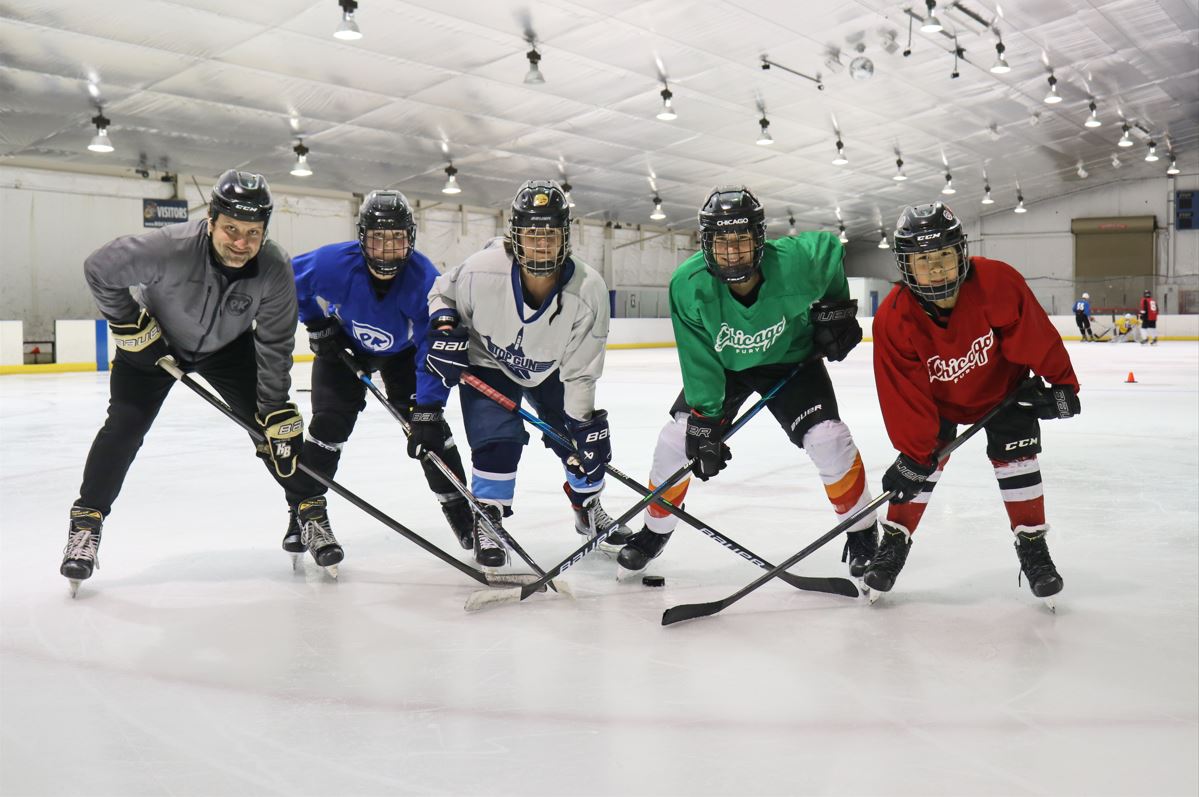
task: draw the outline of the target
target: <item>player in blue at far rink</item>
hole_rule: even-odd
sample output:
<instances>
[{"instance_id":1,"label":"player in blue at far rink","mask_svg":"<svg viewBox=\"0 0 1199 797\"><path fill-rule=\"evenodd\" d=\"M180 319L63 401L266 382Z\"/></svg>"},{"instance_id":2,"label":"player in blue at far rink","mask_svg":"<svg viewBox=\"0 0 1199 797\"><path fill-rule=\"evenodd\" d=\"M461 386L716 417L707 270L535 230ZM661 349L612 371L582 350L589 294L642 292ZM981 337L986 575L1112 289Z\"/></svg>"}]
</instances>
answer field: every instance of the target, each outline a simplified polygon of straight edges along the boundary
<instances>
[{"instance_id":1,"label":"player in blue at far rink","mask_svg":"<svg viewBox=\"0 0 1199 797\"><path fill-rule=\"evenodd\" d=\"M609 295L603 279L592 267L571 258L569 205L562 189L554 180L526 181L513 200L507 236L495 240L438 279L428 297L432 331L428 368L442 378L446 387L455 385L466 370L517 403L526 398L543 420L572 436L579 455L544 437L543 442L560 457L566 469L565 491L575 512L575 531L590 538L613 523L598 499L604 484L604 465L610 458L607 412L594 407L595 384L602 371L609 323ZM468 386L458 390L472 457L472 490L496 527L512 509L517 465L529 437L520 418ZM507 564L507 549L481 522L475 533L475 559L485 569ZM629 532L623 525L607 537L608 544L621 545Z\"/></svg>"},{"instance_id":2,"label":"player in blue at far rink","mask_svg":"<svg viewBox=\"0 0 1199 797\"><path fill-rule=\"evenodd\" d=\"M366 387L342 359L346 351L364 371L379 371L388 400L410 423L421 408L441 408L449 391L424 369L429 325L427 295L439 273L427 257L415 249L416 229L411 208L405 196L397 191L372 191L365 199L359 213L358 240L328 245L293 258L300 320L305 323L315 358L312 371L312 415L300 459L305 465L332 478L360 411L364 410ZM461 546L472 549L473 511L446 476L427 460L422 460L425 476ZM435 423L422 424L422 435L408 438L408 455L419 458L426 450L437 453L461 481L465 481L462 462L448 426L438 413ZM306 550L310 524L329 526L323 487L313 481L309 492L316 507L299 506L299 521L294 517L283 547L294 554ZM380 465L386 474L394 472L390 463Z\"/></svg>"}]
</instances>

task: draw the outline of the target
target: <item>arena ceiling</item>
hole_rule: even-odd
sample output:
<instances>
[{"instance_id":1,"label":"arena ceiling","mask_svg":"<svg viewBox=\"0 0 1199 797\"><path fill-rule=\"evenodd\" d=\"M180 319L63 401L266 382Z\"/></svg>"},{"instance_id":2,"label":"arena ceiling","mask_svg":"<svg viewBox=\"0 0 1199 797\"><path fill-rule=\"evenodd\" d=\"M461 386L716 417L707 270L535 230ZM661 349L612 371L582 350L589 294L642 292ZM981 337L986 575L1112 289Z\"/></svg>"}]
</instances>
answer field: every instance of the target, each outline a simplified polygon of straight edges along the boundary
<instances>
[{"instance_id":1,"label":"arena ceiling","mask_svg":"<svg viewBox=\"0 0 1199 797\"><path fill-rule=\"evenodd\" d=\"M0 162L127 168L214 176L229 166L264 172L275 184L358 192L395 186L414 198L501 209L524 178L551 176L569 180L580 216L649 226L654 194L661 196L666 225L689 230L699 203L713 184L743 181L760 195L778 233L794 215L799 228L835 227L838 207L852 236L875 237L903 205L938 198L948 172L958 193L946 198L965 218L1013 209L1019 188L1027 203L1121 180L1165 174L1171 150L1185 173L1199 172L1199 24L1194 0L971 0L936 5L942 32L922 33L926 2L775 0L562 0L516 3L499 0L361 0L354 16L363 38L347 42L331 36L343 16L337 0L86 0L0 0ZM102 156L88 151L97 104L102 105L116 151ZM289 175L301 137L314 175L302 179ZM528 84L530 37L541 57L542 85ZM463 192L451 198L441 193L451 159ZM678 119L659 121L665 79ZM992 74L998 34L1012 71ZM849 163L833 166L838 129ZM764 114L774 144L756 145ZM1045 103L1052 72L1061 103ZM1084 127L1093 99L1101 127ZM996 203L983 206L984 171ZM1133 147L1116 147L1126 121ZM1162 161L1144 161L1151 139ZM909 180L893 181L899 156Z\"/></svg>"}]
</instances>

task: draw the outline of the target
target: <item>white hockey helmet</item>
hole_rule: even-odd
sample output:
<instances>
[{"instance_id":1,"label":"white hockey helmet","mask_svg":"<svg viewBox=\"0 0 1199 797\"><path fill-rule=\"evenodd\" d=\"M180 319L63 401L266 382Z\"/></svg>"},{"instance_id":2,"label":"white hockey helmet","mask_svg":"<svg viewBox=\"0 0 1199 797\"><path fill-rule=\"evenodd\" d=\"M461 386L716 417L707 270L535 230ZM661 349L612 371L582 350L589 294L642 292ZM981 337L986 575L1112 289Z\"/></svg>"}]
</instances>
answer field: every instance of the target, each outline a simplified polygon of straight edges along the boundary
<instances>
[{"instance_id":1,"label":"white hockey helmet","mask_svg":"<svg viewBox=\"0 0 1199 797\"><path fill-rule=\"evenodd\" d=\"M1089 300L1091 298L1090 297L1089 293L1085 292L1081 294L1081 298L1085 300Z\"/></svg>"}]
</instances>

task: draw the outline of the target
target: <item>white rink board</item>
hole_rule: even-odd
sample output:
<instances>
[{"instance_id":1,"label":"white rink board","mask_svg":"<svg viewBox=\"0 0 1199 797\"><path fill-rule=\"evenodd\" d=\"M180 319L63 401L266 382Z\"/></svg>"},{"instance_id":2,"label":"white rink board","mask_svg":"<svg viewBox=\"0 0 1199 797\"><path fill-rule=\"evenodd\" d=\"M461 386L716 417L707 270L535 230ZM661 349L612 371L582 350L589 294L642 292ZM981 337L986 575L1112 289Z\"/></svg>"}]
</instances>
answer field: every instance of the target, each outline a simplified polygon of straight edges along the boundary
<instances>
[{"instance_id":1,"label":"white rink board","mask_svg":"<svg viewBox=\"0 0 1199 797\"><path fill-rule=\"evenodd\" d=\"M347 551L339 583L328 581L310 564L297 576L278 547L286 519L281 493L252 456L244 434L185 388L177 387L148 437L106 527L100 569L72 602L57 569L83 460L107 405L107 374L12 375L0 380L0 633L0 794L344 795L368 794L773 795L1194 795L1199 788L1199 644L1196 519L1199 472L1199 344L1170 342L1156 346L1068 344L1084 385L1080 418L1045 423L1043 465L1053 553L1067 584L1053 616L1017 582L1017 560L981 437L960 449L940 483L896 590L877 605L769 584L718 616L663 629L659 615L669 605L722 598L757 577L760 571L694 531L681 528L649 571L667 577L664 590L615 582L615 564L596 554L567 572L578 599L540 597L469 616L461 608L476 584L334 497L333 524ZM764 412L733 439L730 469L689 495L688 510L762 556L779 561L830 529L834 521L813 467ZM369 397L337 478L436 544L460 554L392 418ZM617 466L644 476L656 433L680 384L674 350L610 351L598 403L610 410ZM577 547L556 461L536 440L526 450L510 529L545 567ZM884 437L866 343L832 370L843 413L859 442L873 488L894 454ZM841 575L840 545L834 541L796 568L806 575ZM633 502L632 493L613 483L604 498L614 516ZM299 365L296 385L306 388L309 365Z\"/></svg>"}]
</instances>

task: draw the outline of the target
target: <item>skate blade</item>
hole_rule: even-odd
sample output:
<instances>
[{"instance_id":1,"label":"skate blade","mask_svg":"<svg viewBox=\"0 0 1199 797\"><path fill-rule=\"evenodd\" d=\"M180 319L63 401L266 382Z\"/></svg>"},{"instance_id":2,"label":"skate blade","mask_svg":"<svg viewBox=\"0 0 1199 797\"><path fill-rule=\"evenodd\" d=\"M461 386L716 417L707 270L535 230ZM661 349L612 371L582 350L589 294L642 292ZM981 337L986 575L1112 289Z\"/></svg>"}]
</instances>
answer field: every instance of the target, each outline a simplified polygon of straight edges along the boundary
<instances>
[{"instance_id":1,"label":"skate blade","mask_svg":"<svg viewBox=\"0 0 1199 797\"><path fill-rule=\"evenodd\" d=\"M630 569L618 564L616 579L619 584L624 584L639 580L646 572L648 567L637 570Z\"/></svg>"},{"instance_id":2,"label":"skate blade","mask_svg":"<svg viewBox=\"0 0 1199 797\"><path fill-rule=\"evenodd\" d=\"M338 569L339 569L337 564L334 564L323 567L324 571L334 580L337 580L338 576Z\"/></svg>"},{"instance_id":3,"label":"skate blade","mask_svg":"<svg viewBox=\"0 0 1199 797\"><path fill-rule=\"evenodd\" d=\"M865 588L868 596L869 604L873 605L882 598L885 593L881 591Z\"/></svg>"},{"instance_id":4,"label":"skate blade","mask_svg":"<svg viewBox=\"0 0 1199 797\"><path fill-rule=\"evenodd\" d=\"M1042 599L1047 609L1052 613L1056 614L1056 604L1054 598L1051 597Z\"/></svg>"},{"instance_id":5,"label":"skate blade","mask_svg":"<svg viewBox=\"0 0 1199 797\"><path fill-rule=\"evenodd\" d=\"M70 596L72 599L76 598L81 582L80 580L76 579L69 579L69 586Z\"/></svg>"},{"instance_id":6,"label":"skate blade","mask_svg":"<svg viewBox=\"0 0 1199 797\"><path fill-rule=\"evenodd\" d=\"M293 574L301 571L301 554L297 553L289 553L292 566Z\"/></svg>"}]
</instances>

